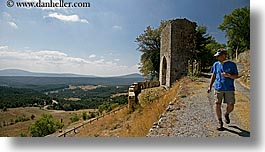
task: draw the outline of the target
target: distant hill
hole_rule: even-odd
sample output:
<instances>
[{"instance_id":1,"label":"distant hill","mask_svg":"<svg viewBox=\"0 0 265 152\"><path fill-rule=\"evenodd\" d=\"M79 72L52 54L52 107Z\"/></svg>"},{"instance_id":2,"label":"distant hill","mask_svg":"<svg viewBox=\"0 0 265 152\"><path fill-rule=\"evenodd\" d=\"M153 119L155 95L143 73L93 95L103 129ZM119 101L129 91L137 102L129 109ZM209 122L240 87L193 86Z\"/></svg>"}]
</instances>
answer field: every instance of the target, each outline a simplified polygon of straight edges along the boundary
<instances>
[{"instance_id":1,"label":"distant hill","mask_svg":"<svg viewBox=\"0 0 265 152\"><path fill-rule=\"evenodd\" d=\"M66 86L71 85L87 85L85 84L94 85L105 85L109 86L118 85L130 85L135 82L142 81L144 81L144 77L139 74L132 74L120 76L110 77L100 77L88 75L67 74L45 73L36 73L22 70L12 69L8 69L6 70L0 70L0 86L5 86L21 88L29 88L37 90L43 90L66 87Z\"/></svg>"},{"instance_id":2,"label":"distant hill","mask_svg":"<svg viewBox=\"0 0 265 152\"><path fill-rule=\"evenodd\" d=\"M67 73L61 73L63 74L55 73L41 73L31 72L23 70L15 69L6 69L4 70L0 70L0 76L22 76L39 77L95 77L97 76L89 75L82 75Z\"/></svg>"},{"instance_id":3,"label":"distant hill","mask_svg":"<svg viewBox=\"0 0 265 152\"><path fill-rule=\"evenodd\" d=\"M98 78L98 76L90 75L83 75L68 73L41 73L31 72L23 70L17 69L7 69L3 70L0 70L0 76L14 76L33 77L85 77L94 78ZM138 78L142 79L145 78L141 75L137 73L133 73L133 74L124 75L120 76L113 76L116 78Z\"/></svg>"},{"instance_id":4,"label":"distant hill","mask_svg":"<svg viewBox=\"0 0 265 152\"><path fill-rule=\"evenodd\" d=\"M119 78L143 78L141 79L145 78L141 75L137 73L132 73L134 74L130 74L121 76L116 76Z\"/></svg>"}]
</instances>

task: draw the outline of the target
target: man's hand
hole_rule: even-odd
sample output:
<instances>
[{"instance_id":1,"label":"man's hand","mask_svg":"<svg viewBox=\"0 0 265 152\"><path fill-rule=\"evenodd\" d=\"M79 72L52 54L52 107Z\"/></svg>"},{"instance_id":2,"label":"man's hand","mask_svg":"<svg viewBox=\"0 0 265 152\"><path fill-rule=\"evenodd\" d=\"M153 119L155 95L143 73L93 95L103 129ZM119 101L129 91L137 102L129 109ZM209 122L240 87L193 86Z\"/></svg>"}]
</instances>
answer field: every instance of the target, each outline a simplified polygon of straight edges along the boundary
<instances>
[{"instance_id":1,"label":"man's hand","mask_svg":"<svg viewBox=\"0 0 265 152\"><path fill-rule=\"evenodd\" d=\"M210 93L211 91L211 87L208 87L207 93Z\"/></svg>"},{"instance_id":2,"label":"man's hand","mask_svg":"<svg viewBox=\"0 0 265 152\"><path fill-rule=\"evenodd\" d=\"M229 73L223 72L222 75L224 77L230 78L231 75Z\"/></svg>"},{"instance_id":3,"label":"man's hand","mask_svg":"<svg viewBox=\"0 0 265 152\"><path fill-rule=\"evenodd\" d=\"M237 75L232 75L228 73L224 72L223 71L222 76L225 77L233 79L236 79L241 78Z\"/></svg>"}]
</instances>

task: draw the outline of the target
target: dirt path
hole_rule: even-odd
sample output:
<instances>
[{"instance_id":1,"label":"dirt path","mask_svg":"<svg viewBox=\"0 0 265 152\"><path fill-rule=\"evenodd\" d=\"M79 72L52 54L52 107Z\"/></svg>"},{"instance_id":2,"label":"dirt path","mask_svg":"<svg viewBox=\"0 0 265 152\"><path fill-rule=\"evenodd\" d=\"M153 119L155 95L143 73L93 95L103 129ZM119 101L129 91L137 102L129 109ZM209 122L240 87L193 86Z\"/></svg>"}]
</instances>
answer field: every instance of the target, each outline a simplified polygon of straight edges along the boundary
<instances>
[{"instance_id":1,"label":"dirt path","mask_svg":"<svg viewBox=\"0 0 265 152\"><path fill-rule=\"evenodd\" d=\"M207 87L209 82L209 78L199 78L199 79L188 84L182 84L180 89L182 89L184 94L179 94L180 101L176 100L169 105L165 113L161 115L160 120L156 123L154 125L147 136L150 137L157 137L161 136L168 137L215 137L223 136L236 137L249 137L250 135L249 129L248 131L241 127L247 125L242 125L245 120L241 120L236 111L231 114L231 123L228 125L224 123L225 131L217 131L218 124L215 113L214 106L214 93L206 93ZM249 90L245 89L238 83L237 84L238 91L242 92L249 100ZM223 105L223 112L226 106L227 105ZM248 129L251 127L245 127Z\"/></svg>"}]
</instances>

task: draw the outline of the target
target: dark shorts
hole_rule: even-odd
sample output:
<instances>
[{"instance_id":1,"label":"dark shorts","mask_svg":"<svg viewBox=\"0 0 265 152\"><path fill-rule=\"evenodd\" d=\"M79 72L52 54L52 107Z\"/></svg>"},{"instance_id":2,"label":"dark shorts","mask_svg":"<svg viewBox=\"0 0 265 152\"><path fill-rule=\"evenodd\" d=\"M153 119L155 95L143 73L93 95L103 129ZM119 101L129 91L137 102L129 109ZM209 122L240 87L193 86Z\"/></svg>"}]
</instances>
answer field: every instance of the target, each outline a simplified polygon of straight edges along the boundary
<instances>
[{"instance_id":1,"label":"dark shorts","mask_svg":"<svg viewBox=\"0 0 265 152\"><path fill-rule=\"evenodd\" d=\"M235 92L233 91L220 91L216 90L214 91L215 97L215 103L217 104L221 104L222 102L224 103L231 104L235 104Z\"/></svg>"}]
</instances>

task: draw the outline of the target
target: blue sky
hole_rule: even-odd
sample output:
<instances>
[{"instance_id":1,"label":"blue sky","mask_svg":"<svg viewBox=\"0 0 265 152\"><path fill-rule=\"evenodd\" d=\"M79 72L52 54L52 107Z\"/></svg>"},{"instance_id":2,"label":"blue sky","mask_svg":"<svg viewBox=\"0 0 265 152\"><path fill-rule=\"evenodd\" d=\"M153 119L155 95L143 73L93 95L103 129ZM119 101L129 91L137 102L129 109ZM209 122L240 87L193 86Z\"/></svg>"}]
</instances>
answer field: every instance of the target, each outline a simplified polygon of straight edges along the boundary
<instances>
[{"instance_id":1,"label":"blue sky","mask_svg":"<svg viewBox=\"0 0 265 152\"><path fill-rule=\"evenodd\" d=\"M13 68L39 72L73 73L103 76L112 76L138 72L138 65L141 53L135 49L138 49L134 39L142 33L147 26L158 27L161 20L166 20L176 18L186 18L201 25L207 26L208 31L219 43L226 43L225 33L216 28L223 22L223 16L232 12L235 8L239 8L250 5L248 0L78 0L78 2L89 2L92 6L88 8L62 8L58 9L50 8L46 9L38 8L19 8L15 7L9 8L6 5L6 0L1 0L0 5L0 69L8 69ZM14 0L14 2L25 1L31 0ZM64 0L67 2L75 2L75 0Z\"/></svg>"}]
</instances>

